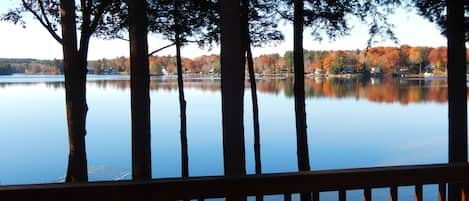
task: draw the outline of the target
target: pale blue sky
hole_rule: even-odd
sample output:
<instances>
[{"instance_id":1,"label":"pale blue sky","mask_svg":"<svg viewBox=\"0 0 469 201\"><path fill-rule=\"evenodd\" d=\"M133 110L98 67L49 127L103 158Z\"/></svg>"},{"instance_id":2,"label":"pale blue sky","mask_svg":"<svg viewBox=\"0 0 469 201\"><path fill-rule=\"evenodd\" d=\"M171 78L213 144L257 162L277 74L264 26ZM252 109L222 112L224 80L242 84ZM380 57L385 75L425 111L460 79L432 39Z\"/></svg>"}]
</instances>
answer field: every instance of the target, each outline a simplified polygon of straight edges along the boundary
<instances>
[{"instance_id":1,"label":"pale blue sky","mask_svg":"<svg viewBox=\"0 0 469 201\"><path fill-rule=\"evenodd\" d=\"M20 26L16 26L5 22L0 22L0 58L32 58L47 59L62 58L61 46L50 36L48 32L35 21L29 20L25 29ZM412 46L430 46L434 47L446 45L446 39L440 35L440 32L436 26L414 13L414 11L404 10L399 10L389 18L395 26L395 32L401 43L395 44L390 41L386 41L373 45L376 46L397 46L400 44L408 44ZM364 49L368 38L367 31L367 27L359 22L352 22L353 28L349 36L343 37L334 42L324 41L321 43L313 41L307 28L305 32L304 45L306 49L322 50L355 49ZM103 40L95 38L91 40L89 54L89 59L110 58L129 55L128 43L121 40ZM287 50L291 50L293 46L292 37L292 26L289 24L284 25L283 22L281 26L285 36L285 41L280 44L267 46L263 48L254 48L254 55L273 53L283 54ZM214 47L211 51L200 49L196 46L191 45L183 48L182 53L185 57L194 57L206 54L219 53L219 48ZM159 39L158 36L150 35L149 40L150 50L169 44L170 42ZM21 1L17 0L2 0L0 3L0 13L4 13L6 9L16 5ZM174 54L174 47L161 52L160 55Z\"/></svg>"}]
</instances>

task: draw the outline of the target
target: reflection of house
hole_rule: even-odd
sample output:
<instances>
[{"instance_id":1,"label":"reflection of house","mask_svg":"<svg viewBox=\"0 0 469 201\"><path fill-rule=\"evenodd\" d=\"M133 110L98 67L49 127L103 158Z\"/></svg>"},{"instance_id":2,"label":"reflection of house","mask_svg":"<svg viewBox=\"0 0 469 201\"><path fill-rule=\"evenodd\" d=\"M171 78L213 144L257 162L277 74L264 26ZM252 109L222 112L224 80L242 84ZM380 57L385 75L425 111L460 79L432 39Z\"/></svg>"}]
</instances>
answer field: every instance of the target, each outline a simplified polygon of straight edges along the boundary
<instances>
[{"instance_id":1,"label":"reflection of house","mask_svg":"<svg viewBox=\"0 0 469 201\"><path fill-rule=\"evenodd\" d=\"M381 84L381 79L379 78L372 77L371 76L370 81L372 85L377 85Z\"/></svg>"}]
</instances>

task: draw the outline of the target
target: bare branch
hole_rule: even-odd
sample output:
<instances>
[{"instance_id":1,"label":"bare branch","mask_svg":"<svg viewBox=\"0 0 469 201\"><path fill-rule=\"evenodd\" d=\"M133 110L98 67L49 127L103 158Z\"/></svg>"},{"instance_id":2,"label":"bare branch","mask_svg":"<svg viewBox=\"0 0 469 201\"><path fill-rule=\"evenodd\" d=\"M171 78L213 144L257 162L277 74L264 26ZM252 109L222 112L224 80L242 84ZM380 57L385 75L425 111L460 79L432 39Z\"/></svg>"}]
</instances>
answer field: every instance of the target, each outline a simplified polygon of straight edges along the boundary
<instances>
[{"instance_id":1,"label":"bare branch","mask_svg":"<svg viewBox=\"0 0 469 201\"><path fill-rule=\"evenodd\" d=\"M33 10L31 6L27 4L25 0L22 0L23 7L27 10L34 15L34 16L40 23L43 27L47 29L47 30L52 36L55 40L61 44L62 44L62 39L56 32L53 28L50 22L44 14L43 13L43 17L35 11ZM41 8L42 10L42 6L40 6ZM38 1L41 2L43 1Z\"/></svg>"},{"instance_id":2,"label":"bare branch","mask_svg":"<svg viewBox=\"0 0 469 201\"><path fill-rule=\"evenodd\" d=\"M129 42L130 42L130 40L121 36L115 36L115 38Z\"/></svg>"},{"instance_id":3,"label":"bare branch","mask_svg":"<svg viewBox=\"0 0 469 201\"><path fill-rule=\"evenodd\" d=\"M172 46L176 44L177 43L173 43L171 44L170 44L155 50L148 54L150 55L147 56L151 56L163 50Z\"/></svg>"}]
</instances>

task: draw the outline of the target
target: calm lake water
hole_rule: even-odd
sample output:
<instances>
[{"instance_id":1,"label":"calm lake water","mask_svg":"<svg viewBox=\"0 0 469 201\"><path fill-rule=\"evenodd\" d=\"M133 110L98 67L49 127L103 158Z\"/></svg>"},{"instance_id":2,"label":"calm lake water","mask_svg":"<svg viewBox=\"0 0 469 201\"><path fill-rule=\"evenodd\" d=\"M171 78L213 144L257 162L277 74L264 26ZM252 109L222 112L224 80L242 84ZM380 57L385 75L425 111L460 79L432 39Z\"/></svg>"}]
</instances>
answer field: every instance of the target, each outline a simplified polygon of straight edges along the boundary
<instances>
[{"instance_id":1,"label":"calm lake water","mask_svg":"<svg viewBox=\"0 0 469 201\"><path fill-rule=\"evenodd\" d=\"M447 163L447 81L442 79L370 79L366 80L344 79L306 79L306 106L311 167L315 170L434 163ZM0 185L62 182L66 171L68 151L63 76L39 76L14 75L0 77ZM89 76L87 96L89 106L86 143L90 180L109 180L130 179L131 158L130 99L129 78L125 76ZM221 122L221 98L218 79L214 78L186 79L186 88L190 176L223 175ZM262 164L264 173L297 171L293 87L292 79L258 79ZM151 93L152 168L154 178L180 177L179 118L177 84L175 78L152 78ZM245 128L247 172L254 173L254 159L250 91L247 87L245 97ZM400 199L411 200L413 188L400 188ZM425 186L425 196L435 197L434 186ZM347 194L351 200L361 200L359 191ZM376 189L373 196L386 196L386 190ZM325 193L320 196L334 200L336 195Z\"/></svg>"}]
</instances>

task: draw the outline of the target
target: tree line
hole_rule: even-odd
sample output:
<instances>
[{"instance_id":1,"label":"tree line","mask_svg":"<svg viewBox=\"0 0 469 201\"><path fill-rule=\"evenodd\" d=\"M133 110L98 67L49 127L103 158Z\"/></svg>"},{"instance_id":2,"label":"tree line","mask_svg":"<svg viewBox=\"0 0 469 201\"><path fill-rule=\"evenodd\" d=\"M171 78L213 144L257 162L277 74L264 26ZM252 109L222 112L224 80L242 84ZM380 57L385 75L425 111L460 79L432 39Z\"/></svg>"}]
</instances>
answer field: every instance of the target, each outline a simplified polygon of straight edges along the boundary
<instances>
[{"instance_id":1,"label":"tree line","mask_svg":"<svg viewBox=\"0 0 469 201\"><path fill-rule=\"evenodd\" d=\"M343 69L351 69L355 72L363 72L370 71L372 67L380 67L384 73L398 73L401 68L408 68L411 73L422 73L426 72L439 73L445 73L447 65L447 47L434 47L402 45L399 47L373 47L366 50L343 50L331 51L320 50L316 51L312 50L304 50L304 55L305 73L314 73L316 69L322 69L331 74L338 74L345 71ZM24 73L29 74L63 74L63 65L61 60L10 59L0 59L0 72ZM293 73L293 68L292 64L293 58L293 51L288 51L283 54L265 54L253 58L254 66L254 72L257 74L278 74ZM204 75L220 73L220 56L214 54L196 57L192 59L184 57L181 58L184 73ZM94 74L106 74L106 68L115 68L117 73L127 75L130 73L130 61L128 57L120 57L109 59L104 58L102 59L88 61L88 71ZM169 55L167 56L149 56L149 70L151 75L176 74L177 58Z\"/></svg>"},{"instance_id":2,"label":"tree line","mask_svg":"<svg viewBox=\"0 0 469 201\"><path fill-rule=\"evenodd\" d=\"M15 73L32 74L63 74L63 65L62 60L55 59L51 60L26 59L14 59L0 58L0 74L6 75Z\"/></svg>"}]
</instances>

